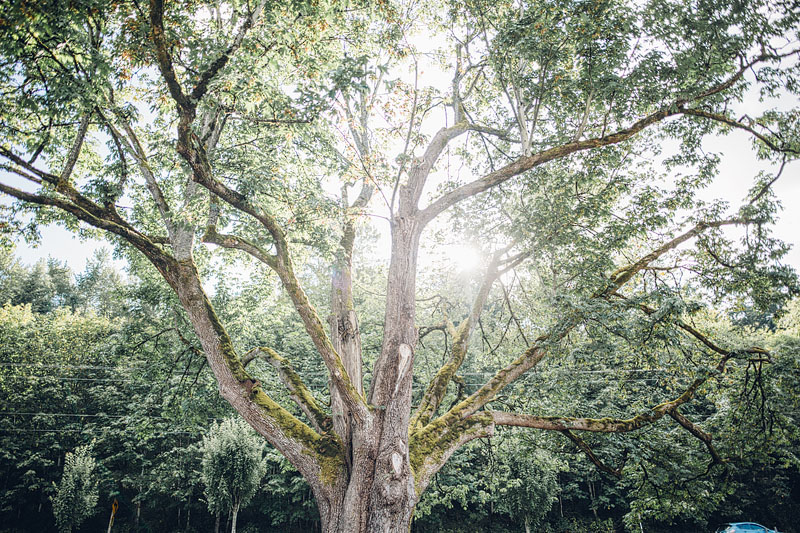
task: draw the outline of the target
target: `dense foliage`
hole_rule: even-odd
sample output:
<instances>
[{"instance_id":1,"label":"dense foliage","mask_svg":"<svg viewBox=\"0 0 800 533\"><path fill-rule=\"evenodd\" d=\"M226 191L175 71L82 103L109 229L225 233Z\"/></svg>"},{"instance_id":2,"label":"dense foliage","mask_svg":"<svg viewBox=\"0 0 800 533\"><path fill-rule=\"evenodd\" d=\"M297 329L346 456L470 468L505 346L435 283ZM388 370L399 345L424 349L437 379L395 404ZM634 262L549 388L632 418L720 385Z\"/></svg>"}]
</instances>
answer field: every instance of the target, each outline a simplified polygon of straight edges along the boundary
<instances>
[{"instance_id":1,"label":"dense foliage","mask_svg":"<svg viewBox=\"0 0 800 533\"><path fill-rule=\"evenodd\" d=\"M171 327L175 318L168 306L154 306L164 295L142 278L120 276L101 255L76 276L53 260L48 265L67 281L59 292L51 292L53 284L37 272L47 271L48 262L25 266L5 252L0 276L7 304L0 312L3 415L0 421L0 468L4 481L0 519L2 531L29 532L55 529L59 492L73 449L93 454L98 498L80 532L106 528L112 500L121 502L113 531L210 531L217 517L209 511L203 475L203 441L213 438L217 421L227 417L230 410L220 403L208 370ZM800 408L800 300L795 300L775 324L775 332L752 330L750 338L772 348L773 358L758 375L755 368L738 367L725 378L739 384L714 393L716 407L706 403L695 413L720 435L720 451L729 462L709 469L707 452L667 425L657 425L631 443L623 439L592 443L606 462L628 469L623 479L596 469L569 441L515 430L505 431L459 451L438 475L418 506L413 531L426 532L520 531L527 526L533 531L606 531L642 525L646 531L703 531L732 518L754 519L791 533L800 500L800 465L792 452L800 443L796 421ZM313 531L320 526L307 483L274 449L264 455L266 474L239 521L241 532ZM617 386L634 387L655 378L649 372L625 378L583 373L570 382L574 403L609 403ZM249 290L237 295L219 285L216 297L224 310L233 305L244 325L253 320L267 320L248 298ZM503 401L527 402L548 383L538 378ZM65 302L87 298L80 284L90 273L107 281L90 285L93 302L71 309ZM20 284L32 288L40 299L18 303ZM295 334L274 341L277 345L296 346ZM221 531L230 529L228 510L221 515ZM471 364L464 373L471 380L480 367ZM716 328L731 327L719 315Z\"/></svg>"}]
</instances>

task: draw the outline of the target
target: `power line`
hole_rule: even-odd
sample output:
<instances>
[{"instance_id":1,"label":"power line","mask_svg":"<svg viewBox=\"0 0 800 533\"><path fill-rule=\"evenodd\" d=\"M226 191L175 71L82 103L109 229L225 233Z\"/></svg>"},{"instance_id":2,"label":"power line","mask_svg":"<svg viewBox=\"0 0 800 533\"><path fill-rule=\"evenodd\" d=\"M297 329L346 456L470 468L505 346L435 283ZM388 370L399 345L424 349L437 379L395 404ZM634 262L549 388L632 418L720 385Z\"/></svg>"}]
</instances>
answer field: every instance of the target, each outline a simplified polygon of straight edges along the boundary
<instances>
[{"instance_id":1,"label":"power line","mask_svg":"<svg viewBox=\"0 0 800 533\"><path fill-rule=\"evenodd\" d=\"M47 379L59 381L69 381L92 382L104 382L127 383L136 383L138 380L129 380L113 378L88 378L76 377L54 376L11 374L7 374L1 377L6 377L14 379ZM141 383L142 386L150 384L145 383Z\"/></svg>"},{"instance_id":2,"label":"power line","mask_svg":"<svg viewBox=\"0 0 800 533\"><path fill-rule=\"evenodd\" d=\"M28 412L2 411L0 415L5 416L53 416L76 417L84 417L89 418L93 417L116 418L132 418L130 417L145 419L161 419L170 420L169 417L158 415L144 415L140 414L130 415L110 415L103 413L59 413L37 412ZM205 417L205 419L219 421L223 419L214 417Z\"/></svg>"},{"instance_id":3,"label":"power line","mask_svg":"<svg viewBox=\"0 0 800 533\"><path fill-rule=\"evenodd\" d=\"M5 367L25 367L48 368L84 369L89 370L99 369L106 370L123 370L140 368L134 365L125 367L123 366L111 366L89 365L75 365L53 364L31 363L16 363L0 362L0 366ZM146 366L146 363L142 363L142 366Z\"/></svg>"},{"instance_id":4,"label":"power line","mask_svg":"<svg viewBox=\"0 0 800 533\"><path fill-rule=\"evenodd\" d=\"M94 432L88 430L97 429L95 428L86 427L81 429L38 429L18 428L14 427L12 428L0 428L0 432L29 433L71 433ZM155 431L154 434L162 436L167 435L196 435L197 433L182 431Z\"/></svg>"},{"instance_id":5,"label":"power line","mask_svg":"<svg viewBox=\"0 0 800 533\"><path fill-rule=\"evenodd\" d=\"M674 369L662 368L622 368L591 370L574 369L565 367L556 367L544 369L533 369L527 375L543 375L557 373L600 374L615 374L632 372L641 373L672 372ZM140 365L120 366L86 365L72 365L52 364L30 363L16 363L0 362L0 367L24 367L47 368L58 368L82 370L133 370L148 366L146 362ZM496 374L496 371L484 371L482 372L471 372L459 374L463 376L490 376ZM302 375L313 376L327 376L328 372L324 370L303 371Z\"/></svg>"}]
</instances>

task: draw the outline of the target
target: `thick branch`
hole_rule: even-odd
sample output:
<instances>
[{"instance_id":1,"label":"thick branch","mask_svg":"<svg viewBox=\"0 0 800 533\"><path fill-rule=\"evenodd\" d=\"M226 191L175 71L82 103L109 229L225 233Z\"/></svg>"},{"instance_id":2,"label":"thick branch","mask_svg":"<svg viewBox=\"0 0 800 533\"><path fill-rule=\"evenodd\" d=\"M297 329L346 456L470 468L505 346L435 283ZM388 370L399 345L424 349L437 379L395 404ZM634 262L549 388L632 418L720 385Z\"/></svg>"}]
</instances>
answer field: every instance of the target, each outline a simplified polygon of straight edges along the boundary
<instances>
[{"instance_id":1,"label":"thick branch","mask_svg":"<svg viewBox=\"0 0 800 533\"><path fill-rule=\"evenodd\" d=\"M158 0L151 0L151 19L153 26L153 38L156 45L160 68L174 98L179 106L178 143L177 150L192 168L192 179L235 208L252 216L264 226L273 238L277 252L273 268L280 278L303 322L307 332L329 370L331 380L341 393L356 418L363 419L366 415L366 402L355 390L343 366L340 358L333 347L316 312L301 287L294 273L285 234L275 218L253 204L242 194L228 187L213 177L207 155L201 141L191 130L191 123L194 119L194 104L186 100L175 77L163 38L162 3Z\"/></svg>"},{"instance_id":2,"label":"thick branch","mask_svg":"<svg viewBox=\"0 0 800 533\"><path fill-rule=\"evenodd\" d=\"M238 32L233 41L223 54L219 57L201 74L200 79L190 95L191 101L196 105L207 91L209 82L221 71L241 45L243 40L247 33L257 21L266 3L266 0L261 0L250 15L244 22Z\"/></svg>"},{"instance_id":3,"label":"thick branch","mask_svg":"<svg viewBox=\"0 0 800 533\"><path fill-rule=\"evenodd\" d=\"M123 238L145 254L154 262L163 262L168 256L146 236L136 230L123 220L106 211L84 198L81 206L66 199L29 193L4 184L0 183L0 191L25 202L46 206L56 207L97 228L109 231Z\"/></svg>"},{"instance_id":4,"label":"thick branch","mask_svg":"<svg viewBox=\"0 0 800 533\"><path fill-rule=\"evenodd\" d=\"M698 389L712 376L722 374L726 364L735 354L731 353L722 357L714 370L696 378L678 398L658 405L629 419L619 419L607 418L597 419L577 417L548 417L525 414L496 411L489 412L495 424L558 431L572 430L607 433L617 433L633 431L655 422L664 416L692 399Z\"/></svg>"},{"instance_id":5,"label":"thick branch","mask_svg":"<svg viewBox=\"0 0 800 533\"><path fill-rule=\"evenodd\" d=\"M704 222L697 223L694 227L646 255L633 264L617 269L610 277L612 284L603 294L608 295L615 293L618 289L635 275L661 256L667 252L678 247L681 244L700 234L705 230L711 228L717 228L729 225L738 225L747 224L753 221L739 218L733 218L720 221Z\"/></svg>"},{"instance_id":6,"label":"thick branch","mask_svg":"<svg viewBox=\"0 0 800 533\"><path fill-rule=\"evenodd\" d=\"M277 273L289 295L304 324L306 330L329 371L330 378L342 395L345 401L359 419L363 419L366 413L366 403L355 388L339 356L326 333L319 317L299 283L294 273L288 253L279 253L274 255L268 253L256 245L242 238L232 235L222 235L217 232L215 226L216 216L211 215L203 238L204 242L214 243L223 247L242 250L268 265Z\"/></svg>"},{"instance_id":7,"label":"thick branch","mask_svg":"<svg viewBox=\"0 0 800 533\"><path fill-rule=\"evenodd\" d=\"M415 160L413 165L409 171L408 185L404 192L407 194L406 201L401 203L401 216L406 216L416 209L426 181L433 166L449 142L470 129L468 122L464 120L448 128L442 128L435 134L422 157ZM400 198L403 200L403 193Z\"/></svg>"},{"instance_id":8,"label":"thick branch","mask_svg":"<svg viewBox=\"0 0 800 533\"><path fill-rule=\"evenodd\" d=\"M169 51L163 24L163 15L164 5L163 0L150 0L150 19L152 40L155 46L156 56L159 67L172 97L178 105L181 112L188 112L194 115L194 105L184 93L182 88L177 78Z\"/></svg>"},{"instance_id":9,"label":"thick branch","mask_svg":"<svg viewBox=\"0 0 800 533\"><path fill-rule=\"evenodd\" d=\"M276 369L279 378L287 389L291 398L301 409L317 432L322 433L331 429L331 419L318 404L302 379L293 368L288 360L282 357L269 347L259 347L248 352L242 359L242 363L245 367L256 358L263 360Z\"/></svg>"},{"instance_id":10,"label":"thick branch","mask_svg":"<svg viewBox=\"0 0 800 533\"><path fill-rule=\"evenodd\" d=\"M513 162L479 179L461 186L445 194L432 203L419 214L421 227L456 203L487 190L541 164L581 151L617 144L631 138L643 130L664 120L669 117L684 114L699 116L705 116L706 112L695 109L685 109L686 104L698 102L729 89L739 81L747 70L759 63L798 54L797 50L781 55L760 55L744 65L725 80L692 97L678 100L670 105L639 120L630 126L615 133L582 141L578 140L545 150L533 155L520 157ZM713 114L707 114L706 118L721 121L735 127L744 127L737 122L728 123L729 119ZM789 151L776 146L768 139L750 129L750 131L769 146L782 151Z\"/></svg>"},{"instance_id":11,"label":"thick branch","mask_svg":"<svg viewBox=\"0 0 800 533\"><path fill-rule=\"evenodd\" d=\"M59 177L60 181L66 182L70 177L74 167L79 157L80 153L88 128L91 116L91 113L87 113L81 120L77 133L63 169Z\"/></svg>"},{"instance_id":12,"label":"thick branch","mask_svg":"<svg viewBox=\"0 0 800 533\"><path fill-rule=\"evenodd\" d=\"M37 168L15 154L10 150L4 147L0 146L0 155L11 161L41 179L53 185L58 184L59 177L53 174Z\"/></svg>"},{"instance_id":13,"label":"thick branch","mask_svg":"<svg viewBox=\"0 0 800 533\"><path fill-rule=\"evenodd\" d=\"M267 252L260 247L238 236L218 233L215 226L208 225L202 238L203 242L215 244L222 247L230 249L237 249L248 254L272 268L276 267L277 261L276 256Z\"/></svg>"},{"instance_id":14,"label":"thick branch","mask_svg":"<svg viewBox=\"0 0 800 533\"><path fill-rule=\"evenodd\" d=\"M519 143L519 139L515 139L510 136L509 131L489 127L476 124L470 123L467 130L494 136L506 141L510 142Z\"/></svg>"},{"instance_id":15,"label":"thick branch","mask_svg":"<svg viewBox=\"0 0 800 533\"><path fill-rule=\"evenodd\" d=\"M151 15L152 33L160 69L172 96L178 105L179 114L177 151L185 159L192 169L192 179L235 208L252 216L264 226L273 238L277 252L277 258L273 268L280 278L303 322L307 332L326 365L332 382L340 392L357 419L364 419L367 412L366 402L353 386L339 356L334 349L316 312L301 287L294 273L285 234L275 218L253 204L242 194L228 187L213 177L207 154L200 139L191 131L191 124L195 117L195 104L185 96L177 80L167 48L163 30L163 0L151 0Z\"/></svg>"},{"instance_id":16,"label":"thick branch","mask_svg":"<svg viewBox=\"0 0 800 533\"><path fill-rule=\"evenodd\" d=\"M231 340L202 287L197 270L191 261L173 261L168 268L160 268L161 273L176 293L202 345L207 360L216 377L220 393L250 424L294 464L312 485L319 489L322 456L336 458L338 446L335 442L330 442L331 436L321 435L281 406L266 393L259 381L250 376L235 351Z\"/></svg>"},{"instance_id":17,"label":"thick branch","mask_svg":"<svg viewBox=\"0 0 800 533\"><path fill-rule=\"evenodd\" d=\"M523 156L511 163L472 182L463 185L443 195L420 212L420 221L423 226L448 208L461 201L502 183L526 171L545 163L577 152L619 143L629 139L646 128L663 120L668 117L679 114L677 107L658 111L638 121L628 128L606 136L582 141L572 142L537 153L530 156Z\"/></svg>"},{"instance_id":18,"label":"thick branch","mask_svg":"<svg viewBox=\"0 0 800 533\"><path fill-rule=\"evenodd\" d=\"M411 432L409 442L410 462L415 475L415 487L418 495L422 494L433 476L461 446L478 438L492 437L494 433L495 425L488 413L479 413L452 426L442 425L429 425L422 429Z\"/></svg>"},{"instance_id":19,"label":"thick branch","mask_svg":"<svg viewBox=\"0 0 800 533\"><path fill-rule=\"evenodd\" d=\"M146 237L111 212L105 211L73 190L76 200L72 201L62 198L29 193L0 183L0 191L26 202L58 208L93 226L109 231L123 238L145 254L176 292L188 314L203 345L204 352L218 380L222 394L265 436L293 462L312 482L319 477L320 464L317 458L322 449L330 449L330 444L321 443L325 439L271 399L245 371L233 350L231 341L215 314L201 287L196 271L191 263L178 262Z\"/></svg>"}]
</instances>

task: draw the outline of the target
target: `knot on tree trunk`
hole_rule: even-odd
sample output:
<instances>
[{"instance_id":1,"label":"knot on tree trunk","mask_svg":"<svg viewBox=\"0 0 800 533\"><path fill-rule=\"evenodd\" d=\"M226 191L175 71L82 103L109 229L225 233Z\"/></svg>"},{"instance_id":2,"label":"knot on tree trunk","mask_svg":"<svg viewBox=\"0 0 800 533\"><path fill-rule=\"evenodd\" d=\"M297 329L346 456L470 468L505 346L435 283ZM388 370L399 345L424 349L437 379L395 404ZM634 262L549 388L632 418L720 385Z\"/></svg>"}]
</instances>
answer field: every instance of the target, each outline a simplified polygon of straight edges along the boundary
<instances>
[{"instance_id":1,"label":"knot on tree trunk","mask_svg":"<svg viewBox=\"0 0 800 533\"><path fill-rule=\"evenodd\" d=\"M344 316L338 319L337 324L338 335L343 342L346 342L355 337L357 332L356 329L355 324L351 321L349 316Z\"/></svg>"}]
</instances>

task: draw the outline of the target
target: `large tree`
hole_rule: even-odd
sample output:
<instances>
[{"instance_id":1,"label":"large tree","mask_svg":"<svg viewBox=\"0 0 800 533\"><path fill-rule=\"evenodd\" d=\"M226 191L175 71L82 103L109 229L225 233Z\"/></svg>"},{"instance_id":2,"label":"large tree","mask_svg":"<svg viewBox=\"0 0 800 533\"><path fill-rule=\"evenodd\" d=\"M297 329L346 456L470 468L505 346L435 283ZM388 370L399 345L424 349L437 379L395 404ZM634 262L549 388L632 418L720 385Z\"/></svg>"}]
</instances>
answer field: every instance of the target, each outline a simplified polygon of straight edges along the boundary
<instances>
[{"instance_id":1,"label":"large tree","mask_svg":"<svg viewBox=\"0 0 800 533\"><path fill-rule=\"evenodd\" d=\"M148 260L177 295L227 401L301 472L312 488L325 532L407 531L416 503L433 476L459 447L507 425L561 432L610 473L577 432L628 433L667 417L708 446L714 461L721 461L709 434L680 411L731 363L767 358L763 350L712 338L690 322L700 303L717 299L768 308L792 292L792 273L778 264L783 247L768 235L776 207L770 188L780 174L755 177L753 190L738 211L700 202L696 193L715 176L716 157L702 149L705 134L737 129L751 136L758 154L785 167L799 152L796 109L742 109L741 102L753 96L793 98L798 86L798 12L790 1L563 0L547 2L341 3L334 2L57 0L33 4L19 0L4 8L2 18L0 154L4 171L0 191L17 200L5 229L40 222L59 220L79 232L96 227ZM203 284L233 249L274 271L327 372L330 410L276 346L239 346L213 308ZM605 365L657 363L691 378L681 386L635 391L632 407L654 403L626 417L594 418L580 411L531 414L504 409L500 392L538 366L563 365L588 351ZM437 322L420 329L417 298L435 295L428 277L418 291L420 243L442 234L470 240L487 257L479 280L461 280L460 296L434 306ZM362 226L374 214L389 221L391 246L382 330L361 333L355 304L353 260ZM518 333L514 355L496 353L492 375L477 388L459 387L458 371L469 355L486 307L496 308L507 304ZM321 261L331 263L328 328L302 286L308 269ZM428 375L414 368L420 337L433 332L446 338L439 367ZM254 359L272 364L296 407L281 405L253 373ZM447 73L442 87L428 87L422 71ZM742 245L733 245L724 229L744 225ZM365 335L381 338L375 354L362 349ZM681 176L657 186L661 166ZM648 168L660 146L675 151ZM507 283L515 269L527 283ZM428 381L415 395L415 379Z\"/></svg>"}]
</instances>

